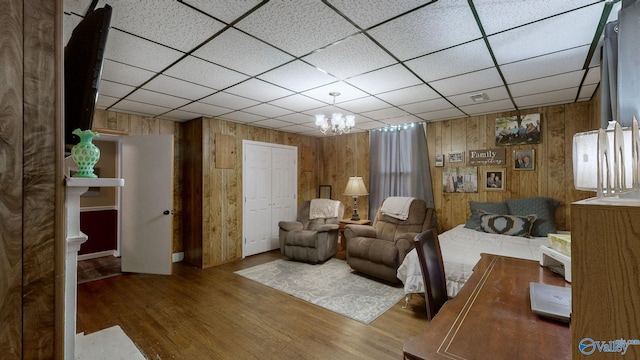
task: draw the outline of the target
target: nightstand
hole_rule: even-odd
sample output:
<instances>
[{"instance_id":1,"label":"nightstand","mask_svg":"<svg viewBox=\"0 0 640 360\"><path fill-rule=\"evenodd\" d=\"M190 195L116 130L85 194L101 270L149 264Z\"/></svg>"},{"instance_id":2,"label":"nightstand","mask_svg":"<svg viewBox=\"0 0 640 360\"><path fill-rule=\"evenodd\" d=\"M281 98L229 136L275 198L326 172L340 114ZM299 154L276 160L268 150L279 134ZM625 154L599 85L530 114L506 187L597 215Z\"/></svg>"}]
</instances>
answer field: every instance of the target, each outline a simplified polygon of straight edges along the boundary
<instances>
[{"instance_id":1,"label":"nightstand","mask_svg":"<svg viewBox=\"0 0 640 360\"><path fill-rule=\"evenodd\" d=\"M349 218L345 218L340 221L339 232L339 242L336 257L340 259L346 259L346 239L344 236L344 230L346 226L351 224L364 225L368 225L372 222L368 219L352 220Z\"/></svg>"}]
</instances>

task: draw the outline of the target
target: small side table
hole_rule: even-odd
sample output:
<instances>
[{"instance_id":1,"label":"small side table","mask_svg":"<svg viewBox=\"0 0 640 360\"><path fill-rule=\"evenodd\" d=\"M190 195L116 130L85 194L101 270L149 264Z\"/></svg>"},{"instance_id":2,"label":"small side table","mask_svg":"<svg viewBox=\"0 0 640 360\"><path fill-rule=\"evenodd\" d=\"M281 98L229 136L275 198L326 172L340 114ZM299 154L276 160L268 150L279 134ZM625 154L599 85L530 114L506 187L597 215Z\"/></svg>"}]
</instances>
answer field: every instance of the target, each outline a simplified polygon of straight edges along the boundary
<instances>
[{"instance_id":1,"label":"small side table","mask_svg":"<svg viewBox=\"0 0 640 360\"><path fill-rule=\"evenodd\" d=\"M344 230L346 226L351 224L364 225L368 225L372 222L368 219L352 220L349 218L345 218L340 221L339 232L339 244L337 253L336 257L340 259L346 259L346 250L347 248L346 239L344 236Z\"/></svg>"}]
</instances>

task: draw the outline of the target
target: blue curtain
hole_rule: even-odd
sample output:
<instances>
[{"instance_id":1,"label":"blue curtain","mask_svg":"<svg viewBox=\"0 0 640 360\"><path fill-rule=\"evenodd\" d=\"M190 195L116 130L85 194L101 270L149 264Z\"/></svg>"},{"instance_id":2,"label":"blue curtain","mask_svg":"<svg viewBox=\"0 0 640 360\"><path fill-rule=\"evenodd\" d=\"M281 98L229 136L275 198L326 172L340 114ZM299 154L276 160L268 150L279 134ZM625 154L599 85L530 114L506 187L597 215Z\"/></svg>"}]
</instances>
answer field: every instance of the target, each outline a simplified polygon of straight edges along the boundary
<instances>
[{"instance_id":1,"label":"blue curtain","mask_svg":"<svg viewBox=\"0 0 640 360\"><path fill-rule=\"evenodd\" d=\"M424 127L421 122L405 129L390 131L370 131L370 163L369 216L373 219L384 199L390 196L409 196L425 200L428 207L434 207L433 194L429 165L429 158Z\"/></svg>"}]
</instances>

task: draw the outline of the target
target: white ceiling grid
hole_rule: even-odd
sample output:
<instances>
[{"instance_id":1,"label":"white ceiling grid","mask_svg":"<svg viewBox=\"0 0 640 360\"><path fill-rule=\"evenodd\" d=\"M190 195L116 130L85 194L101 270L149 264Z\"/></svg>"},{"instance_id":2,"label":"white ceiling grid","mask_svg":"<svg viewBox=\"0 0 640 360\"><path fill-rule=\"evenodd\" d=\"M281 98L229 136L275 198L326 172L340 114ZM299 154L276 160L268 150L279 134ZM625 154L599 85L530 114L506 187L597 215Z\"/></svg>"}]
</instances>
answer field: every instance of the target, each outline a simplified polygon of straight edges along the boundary
<instances>
[{"instance_id":1,"label":"white ceiling grid","mask_svg":"<svg viewBox=\"0 0 640 360\"><path fill-rule=\"evenodd\" d=\"M113 13L98 101L98 108L184 122L202 116L314 136L323 136L314 126L313 114L334 112L332 91L341 92L334 102L341 112L356 114L356 132L409 122L434 121L589 100L599 84L599 25L601 17L616 18L621 3L608 4L603 0L404 0L312 0L300 1L278 0L144 0L100 0L97 6L112 5ZM90 5L91 0L65 0L65 42ZM489 99L475 104L469 96L484 92Z\"/></svg>"}]
</instances>

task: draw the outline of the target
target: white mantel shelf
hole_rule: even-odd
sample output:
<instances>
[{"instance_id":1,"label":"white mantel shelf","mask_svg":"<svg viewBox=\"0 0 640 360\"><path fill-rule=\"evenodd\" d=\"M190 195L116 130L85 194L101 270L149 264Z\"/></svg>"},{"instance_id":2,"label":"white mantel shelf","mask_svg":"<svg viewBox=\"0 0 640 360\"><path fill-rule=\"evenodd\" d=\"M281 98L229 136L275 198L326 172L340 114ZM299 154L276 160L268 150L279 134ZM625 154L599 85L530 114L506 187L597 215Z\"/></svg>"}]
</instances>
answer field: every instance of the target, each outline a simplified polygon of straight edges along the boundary
<instances>
[{"instance_id":1,"label":"white mantel shelf","mask_svg":"<svg viewBox=\"0 0 640 360\"><path fill-rule=\"evenodd\" d=\"M87 178L71 177L66 179L66 186L69 187L120 187L124 186L124 179L120 178Z\"/></svg>"},{"instance_id":2,"label":"white mantel shelf","mask_svg":"<svg viewBox=\"0 0 640 360\"><path fill-rule=\"evenodd\" d=\"M77 312L77 258L81 245L88 240L88 236L80 231L80 196L87 191L91 187L120 187L124 186L124 179L120 178L85 178L71 177L65 179L66 191L66 200L65 204L66 218L66 248L65 271L65 287L64 291L65 303L64 326L65 330L64 339L64 356L65 360L75 360L76 321Z\"/></svg>"}]
</instances>

